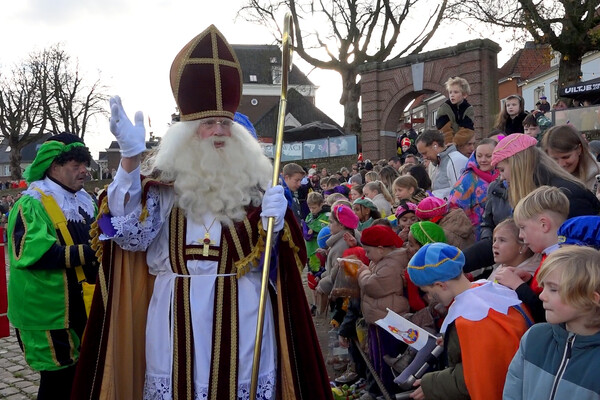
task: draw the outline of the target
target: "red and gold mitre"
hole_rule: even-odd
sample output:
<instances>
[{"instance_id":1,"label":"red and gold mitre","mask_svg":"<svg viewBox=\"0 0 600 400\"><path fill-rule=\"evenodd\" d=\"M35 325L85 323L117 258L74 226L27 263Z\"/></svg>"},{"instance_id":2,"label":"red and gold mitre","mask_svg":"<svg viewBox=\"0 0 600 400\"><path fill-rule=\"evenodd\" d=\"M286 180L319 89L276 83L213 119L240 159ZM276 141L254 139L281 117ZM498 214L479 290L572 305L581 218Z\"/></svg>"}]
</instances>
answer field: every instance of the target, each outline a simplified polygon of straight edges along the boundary
<instances>
[{"instance_id":1,"label":"red and gold mitre","mask_svg":"<svg viewBox=\"0 0 600 400\"><path fill-rule=\"evenodd\" d=\"M180 121L188 121L211 117L227 117L232 119L239 105L242 94L242 77L240 64L233 50L222 34L215 26L211 25L182 48L173 61L170 72L171 87L180 113Z\"/></svg>"}]
</instances>

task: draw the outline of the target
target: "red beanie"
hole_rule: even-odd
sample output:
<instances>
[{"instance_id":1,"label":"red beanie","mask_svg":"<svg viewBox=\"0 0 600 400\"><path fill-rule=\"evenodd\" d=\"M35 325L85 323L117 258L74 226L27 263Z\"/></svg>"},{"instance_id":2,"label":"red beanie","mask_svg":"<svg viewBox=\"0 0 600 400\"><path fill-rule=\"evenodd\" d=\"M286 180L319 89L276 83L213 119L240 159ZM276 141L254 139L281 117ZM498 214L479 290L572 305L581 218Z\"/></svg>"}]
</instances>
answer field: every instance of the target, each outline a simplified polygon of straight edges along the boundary
<instances>
[{"instance_id":1,"label":"red beanie","mask_svg":"<svg viewBox=\"0 0 600 400\"><path fill-rule=\"evenodd\" d=\"M403 246L404 243L402 239L395 233L393 229L387 226L381 225L375 225L370 227L363 230L361 237L361 243L368 246L377 247L381 246L384 247L395 247L399 248Z\"/></svg>"}]
</instances>

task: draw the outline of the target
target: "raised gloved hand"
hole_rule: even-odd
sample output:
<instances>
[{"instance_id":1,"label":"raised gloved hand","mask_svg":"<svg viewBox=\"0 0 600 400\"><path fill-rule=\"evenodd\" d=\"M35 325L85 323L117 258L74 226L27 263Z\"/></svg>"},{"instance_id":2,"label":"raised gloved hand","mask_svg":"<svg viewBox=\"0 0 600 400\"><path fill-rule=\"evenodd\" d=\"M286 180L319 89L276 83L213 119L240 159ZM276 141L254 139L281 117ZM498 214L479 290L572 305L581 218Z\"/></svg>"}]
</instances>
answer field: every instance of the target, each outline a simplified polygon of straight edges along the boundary
<instances>
[{"instance_id":1,"label":"raised gloved hand","mask_svg":"<svg viewBox=\"0 0 600 400\"><path fill-rule=\"evenodd\" d=\"M124 110L119 96L110 97L110 107L111 111L110 124L110 129L119 144L120 150L123 157L132 157L140 154L146 150L145 137L144 117L141 111L136 112L134 119L135 125L133 125Z\"/></svg>"},{"instance_id":2,"label":"raised gloved hand","mask_svg":"<svg viewBox=\"0 0 600 400\"><path fill-rule=\"evenodd\" d=\"M284 190L281 184L273 187L269 187L264 194L262 204L262 210L261 214L263 227L267 231L268 221L268 217L274 217L274 231L277 232L282 230L284 225L284 217L287 209L288 203L284 195Z\"/></svg>"}]
</instances>

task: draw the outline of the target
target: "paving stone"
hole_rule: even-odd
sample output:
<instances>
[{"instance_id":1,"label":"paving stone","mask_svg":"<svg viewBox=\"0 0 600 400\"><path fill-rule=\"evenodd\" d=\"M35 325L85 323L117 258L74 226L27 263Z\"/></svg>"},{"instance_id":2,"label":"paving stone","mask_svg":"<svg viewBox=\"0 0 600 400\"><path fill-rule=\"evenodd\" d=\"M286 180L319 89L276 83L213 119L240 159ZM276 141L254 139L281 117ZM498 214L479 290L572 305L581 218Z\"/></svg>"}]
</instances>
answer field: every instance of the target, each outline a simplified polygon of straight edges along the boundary
<instances>
[{"instance_id":1,"label":"paving stone","mask_svg":"<svg viewBox=\"0 0 600 400\"><path fill-rule=\"evenodd\" d=\"M1 389L0 392L0 398L4 398L11 395L19 393L19 389L18 389L14 387L6 387L8 388Z\"/></svg>"},{"instance_id":2,"label":"paving stone","mask_svg":"<svg viewBox=\"0 0 600 400\"><path fill-rule=\"evenodd\" d=\"M20 389L24 389L33 385L33 382L24 380L22 381L16 382L15 381L14 386Z\"/></svg>"}]
</instances>

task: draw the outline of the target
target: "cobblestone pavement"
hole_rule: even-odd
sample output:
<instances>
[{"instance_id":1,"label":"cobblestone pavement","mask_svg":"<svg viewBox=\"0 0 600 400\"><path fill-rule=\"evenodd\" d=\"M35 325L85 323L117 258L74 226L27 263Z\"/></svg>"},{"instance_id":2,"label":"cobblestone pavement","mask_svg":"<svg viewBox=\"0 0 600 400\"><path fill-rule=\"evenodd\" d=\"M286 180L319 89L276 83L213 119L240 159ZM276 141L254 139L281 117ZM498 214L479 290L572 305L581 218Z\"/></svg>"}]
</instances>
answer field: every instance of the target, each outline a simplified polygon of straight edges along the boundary
<instances>
[{"instance_id":1,"label":"cobblestone pavement","mask_svg":"<svg viewBox=\"0 0 600 400\"><path fill-rule=\"evenodd\" d=\"M24 359L23 354L18 344L14 331L11 326L11 336L0 339L0 399L13 400L32 399L36 398L39 385L39 374L29 368Z\"/></svg>"}]
</instances>

